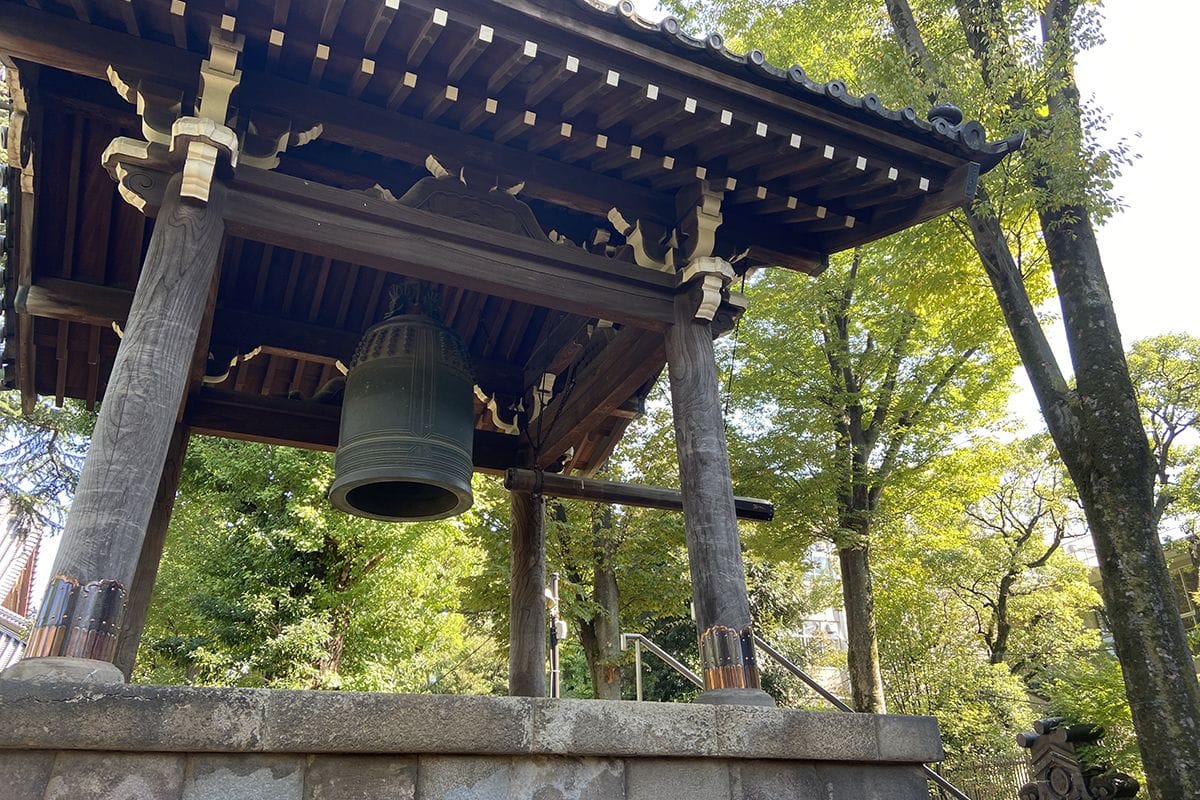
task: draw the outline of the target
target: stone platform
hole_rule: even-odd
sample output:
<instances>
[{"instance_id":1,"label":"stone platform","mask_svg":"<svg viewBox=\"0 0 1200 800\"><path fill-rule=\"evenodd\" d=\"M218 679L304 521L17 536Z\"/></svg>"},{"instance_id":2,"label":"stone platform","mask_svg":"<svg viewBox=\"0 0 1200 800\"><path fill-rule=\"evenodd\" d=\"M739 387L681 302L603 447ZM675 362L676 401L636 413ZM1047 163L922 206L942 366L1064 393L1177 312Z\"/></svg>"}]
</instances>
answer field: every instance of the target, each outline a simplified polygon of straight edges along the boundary
<instances>
[{"instance_id":1,"label":"stone platform","mask_svg":"<svg viewBox=\"0 0 1200 800\"><path fill-rule=\"evenodd\" d=\"M927 717L879 716L726 706L482 697L309 692L0 681L0 796L6 800L532 800L927 800L929 794L918 765L942 759L936 721Z\"/></svg>"}]
</instances>

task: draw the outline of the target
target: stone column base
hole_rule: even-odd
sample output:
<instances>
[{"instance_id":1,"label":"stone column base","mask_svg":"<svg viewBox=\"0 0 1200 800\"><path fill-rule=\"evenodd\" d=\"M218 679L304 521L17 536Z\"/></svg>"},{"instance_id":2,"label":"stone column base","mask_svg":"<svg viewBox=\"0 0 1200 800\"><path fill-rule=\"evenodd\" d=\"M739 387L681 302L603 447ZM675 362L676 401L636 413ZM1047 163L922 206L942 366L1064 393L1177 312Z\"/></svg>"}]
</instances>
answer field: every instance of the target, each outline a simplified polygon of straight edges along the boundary
<instances>
[{"instance_id":1,"label":"stone column base","mask_svg":"<svg viewBox=\"0 0 1200 800\"><path fill-rule=\"evenodd\" d=\"M54 656L29 658L19 661L0 673L0 680L17 680L44 683L81 683L124 684L125 680L123 673L111 662L90 659Z\"/></svg>"}]
</instances>

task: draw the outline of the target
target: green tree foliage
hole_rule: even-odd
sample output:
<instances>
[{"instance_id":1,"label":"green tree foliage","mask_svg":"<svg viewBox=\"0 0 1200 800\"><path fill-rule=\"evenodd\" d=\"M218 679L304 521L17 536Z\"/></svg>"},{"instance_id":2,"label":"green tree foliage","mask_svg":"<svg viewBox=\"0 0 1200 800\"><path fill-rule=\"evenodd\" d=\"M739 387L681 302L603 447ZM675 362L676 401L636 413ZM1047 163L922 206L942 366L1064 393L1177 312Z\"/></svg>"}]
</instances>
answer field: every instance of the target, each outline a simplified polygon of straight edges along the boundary
<instances>
[{"instance_id":1,"label":"green tree foliage","mask_svg":"<svg viewBox=\"0 0 1200 800\"><path fill-rule=\"evenodd\" d=\"M389 524L363 520L334 510L324 495L333 476L330 456L294 449L196 437L191 444L139 661L139 678L156 682L395 691L485 693L496 689L504 679L488 628L460 611L463 582L481 570L481 553L458 523Z\"/></svg>"},{"instance_id":2,"label":"green tree foliage","mask_svg":"<svg viewBox=\"0 0 1200 800\"><path fill-rule=\"evenodd\" d=\"M1200 424L1200 338L1184 334L1174 333L1142 339L1133 344L1127 357L1156 466L1155 516L1161 524L1165 518L1194 532L1197 515L1200 511L1200 447L1197 443L1197 429Z\"/></svg>"},{"instance_id":3,"label":"green tree foliage","mask_svg":"<svg viewBox=\"0 0 1200 800\"><path fill-rule=\"evenodd\" d=\"M88 438L94 424L94 415L76 402L68 401L60 409L45 399L36 404L32 415L23 417L18 392L0 392L0 492L6 507L9 532L22 536L35 529L51 532L60 530L86 454Z\"/></svg>"},{"instance_id":4,"label":"green tree foliage","mask_svg":"<svg viewBox=\"0 0 1200 800\"><path fill-rule=\"evenodd\" d=\"M943 247L944 262L912 258L900 240L862 249L846 258L838 258L819 281L782 271L769 272L750 285L751 307L739 334L744 355L736 376L739 468L749 489L780 500L779 523L768 527L773 537L749 537L753 546L778 558L801 559L814 539L831 540L838 548L847 618L852 697L859 710L884 711L872 618L871 535L889 487L913 479L929 460L948 450L961 432L994 420L1004 405L1015 360L1000 322L981 284L949 285L936 273L966 270L965 247Z\"/></svg>"}]
</instances>

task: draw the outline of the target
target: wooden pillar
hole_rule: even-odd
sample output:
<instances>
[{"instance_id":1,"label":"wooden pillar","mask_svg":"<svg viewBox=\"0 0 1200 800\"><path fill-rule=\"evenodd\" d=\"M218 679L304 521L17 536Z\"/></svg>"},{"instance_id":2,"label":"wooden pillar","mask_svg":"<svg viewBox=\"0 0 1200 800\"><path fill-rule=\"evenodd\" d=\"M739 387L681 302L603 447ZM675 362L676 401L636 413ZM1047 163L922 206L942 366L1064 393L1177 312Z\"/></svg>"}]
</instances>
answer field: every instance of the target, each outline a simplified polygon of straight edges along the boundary
<instances>
[{"instance_id":1,"label":"wooden pillar","mask_svg":"<svg viewBox=\"0 0 1200 800\"><path fill-rule=\"evenodd\" d=\"M167 186L109 382L54 565L54 576L25 651L27 660L59 656L111 663L102 670L106 679L113 679L118 635L161 478L224 230L222 214L225 187L213 182L206 205L180 199L181 175L175 175ZM21 674L35 673L37 667L29 663Z\"/></svg>"},{"instance_id":2,"label":"wooden pillar","mask_svg":"<svg viewBox=\"0 0 1200 800\"><path fill-rule=\"evenodd\" d=\"M740 546L711 328L695 317L700 300L697 290L676 295L674 324L665 336L695 620L698 631L702 672L706 689L698 701L763 705L775 705L760 687L759 672L754 653L753 631Z\"/></svg>"},{"instance_id":3,"label":"wooden pillar","mask_svg":"<svg viewBox=\"0 0 1200 800\"><path fill-rule=\"evenodd\" d=\"M513 696L545 697L546 693L545 528L545 504L543 495L523 492L511 492L511 580L510 613L509 692Z\"/></svg>"},{"instance_id":4,"label":"wooden pillar","mask_svg":"<svg viewBox=\"0 0 1200 800\"><path fill-rule=\"evenodd\" d=\"M183 467L190 431L186 425L177 424L172 434L165 463L163 467L152 511L131 585L123 624L117 647L115 663L128 682L131 678L156 579Z\"/></svg>"}]
</instances>

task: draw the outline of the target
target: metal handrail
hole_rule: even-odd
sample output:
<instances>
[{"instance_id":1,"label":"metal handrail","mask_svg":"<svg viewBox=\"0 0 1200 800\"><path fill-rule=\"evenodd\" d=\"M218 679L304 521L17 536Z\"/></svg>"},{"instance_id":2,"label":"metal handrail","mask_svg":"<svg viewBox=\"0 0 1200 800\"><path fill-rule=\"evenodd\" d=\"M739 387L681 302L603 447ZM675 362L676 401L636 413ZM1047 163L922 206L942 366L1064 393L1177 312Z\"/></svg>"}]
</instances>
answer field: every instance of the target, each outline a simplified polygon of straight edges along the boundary
<instances>
[{"instance_id":1,"label":"metal handrail","mask_svg":"<svg viewBox=\"0 0 1200 800\"><path fill-rule=\"evenodd\" d=\"M641 660L641 650L643 646L661 659L681 675L699 688L705 688L703 680L694 672L644 635L640 634L621 633L620 638L621 650L627 649L628 643L633 642L635 646L635 652L637 700L642 701Z\"/></svg>"},{"instance_id":2,"label":"metal handrail","mask_svg":"<svg viewBox=\"0 0 1200 800\"><path fill-rule=\"evenodd\" d=\"M755 641L758 647L778 663L833 705L841 712L854 713L853 709L823 687L797 665L755 633ZM921 768L925 774L926 778L937 785L956 800L973 800L969 796L931 768L923 764Z\"/></svg>"},{"instance_id":3,"label":"metal handrail","mask_svg":"<svg viewBox=\"0 0 1200 800\"><path fill-rule=\"evenodd\" d=\"M635 646L637 700L642 701L641 650L643 646L699 688L704 688L704 683L698 675L642 634L621 633L621 647L624 651L632 640ZM755 633L755 643L764 652L841 712L856 713L852 708L826 689L797 665ZM927 765L920 765L926 777L956 800L973 800L969 796Z\"/></svg>"}]
</instances>

